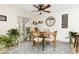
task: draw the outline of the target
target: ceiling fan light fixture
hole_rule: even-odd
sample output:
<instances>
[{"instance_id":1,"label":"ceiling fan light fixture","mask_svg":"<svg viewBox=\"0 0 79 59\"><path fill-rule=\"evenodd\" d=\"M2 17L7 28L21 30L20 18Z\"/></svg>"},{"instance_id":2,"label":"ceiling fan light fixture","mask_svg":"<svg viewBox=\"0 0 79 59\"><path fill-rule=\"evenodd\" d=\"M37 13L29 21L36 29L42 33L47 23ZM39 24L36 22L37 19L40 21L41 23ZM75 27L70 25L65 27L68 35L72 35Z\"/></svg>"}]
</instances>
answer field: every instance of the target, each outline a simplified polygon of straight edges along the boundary
<instances>
[{"instance_id":1,"label":"ceiling fan light fixture","mask_svg":"<svg viewBox=\"0 0 79 59\"><path fill-rule=\"evenodd\" d=\"M36 9L36 12L39 12L39 10L41 15L43 13L41 12L45 12L50 13L50 11L44 10L50 7L52 6L50 4L46 5L42 4L37 4L39 5L33 5L34 7L38 9L37 11ZM35 11L34 11L34 12L35 12Z\"/></svg>"}]
</instances>

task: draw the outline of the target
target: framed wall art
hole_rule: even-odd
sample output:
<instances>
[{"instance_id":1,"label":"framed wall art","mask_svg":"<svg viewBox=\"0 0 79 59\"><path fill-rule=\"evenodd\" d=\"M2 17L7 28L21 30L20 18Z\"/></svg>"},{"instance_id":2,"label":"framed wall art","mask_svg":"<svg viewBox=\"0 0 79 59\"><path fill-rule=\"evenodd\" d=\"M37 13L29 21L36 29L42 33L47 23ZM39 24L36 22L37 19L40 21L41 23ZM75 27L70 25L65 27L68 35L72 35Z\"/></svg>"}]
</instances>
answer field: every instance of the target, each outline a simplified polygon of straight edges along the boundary
<instances>
[{"instance_id":1,"label":"framed wall art","mask_svg":"<svg viewBox=\"0 0 79 59\"><path fill-rule=\"evenodd\" d=\"M3 15L0 15L0 21L7 21L7 16Z\"/></svg>"}]
</instances>

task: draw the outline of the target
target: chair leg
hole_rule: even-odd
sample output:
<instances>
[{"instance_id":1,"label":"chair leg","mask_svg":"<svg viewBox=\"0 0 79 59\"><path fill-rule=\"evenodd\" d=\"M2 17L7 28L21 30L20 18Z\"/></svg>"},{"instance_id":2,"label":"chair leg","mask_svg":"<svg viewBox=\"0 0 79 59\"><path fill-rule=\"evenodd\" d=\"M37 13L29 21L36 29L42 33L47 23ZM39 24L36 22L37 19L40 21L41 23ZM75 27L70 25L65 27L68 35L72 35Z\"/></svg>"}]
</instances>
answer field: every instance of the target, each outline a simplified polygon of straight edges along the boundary
<instances>
[{"instance_id":1,"label":"chair leg","mask_svg":"<svg viewBox=\"0 0 79 59\"><path fill-rule=\"evenodd\" d=\"M76 44L76 53L78 53L78 44Z\"/></svg>"},{"instance_id":2,"label":"chair leg","mask_svg":"<svg viewBox=\"0 0 79 59\"><path fill-rule=\"evenodd\" d=\"M75 38L74 47L75 49L76 46L76 40Z\"/></svg>"},{"instance_id":3,"label":"chair leg","mask_svg":"<svg viewBox=\"0 0 79 59\"><path fill-rule=\"evenodd\" d=\"M54 40L53 42L54 52L56 47L56 42Z\"/></svg>"},{"instance_id":4,"label":"chair leg","mask_svg":"<svg viewBox=\"0 0 79 59\"><path fill-rule=\"evenodd\" d=\"M76 45L74 42L74 49Z\"/></svg>"},{"instance_id":5,"label":"chair leg","mask_svg":"<svg viewBox=\"0 0 79 59\"><path fill-rule=\"evenodd\" d=\"M35 48L35 41L33 39L33 45Z\"/></svg>"}]
</instances>

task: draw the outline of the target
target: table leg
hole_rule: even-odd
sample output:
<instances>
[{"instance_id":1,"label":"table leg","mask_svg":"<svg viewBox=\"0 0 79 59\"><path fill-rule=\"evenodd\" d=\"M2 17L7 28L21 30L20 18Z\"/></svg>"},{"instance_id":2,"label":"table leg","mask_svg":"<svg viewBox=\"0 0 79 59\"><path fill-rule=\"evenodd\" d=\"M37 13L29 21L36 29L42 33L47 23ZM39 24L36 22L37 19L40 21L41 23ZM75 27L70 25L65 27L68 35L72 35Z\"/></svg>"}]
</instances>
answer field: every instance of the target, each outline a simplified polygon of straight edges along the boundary
<instances>
[{"instance_id":1,"label":"table leg","mask_svg":"<svg viewBox=\"0 0 79 59\"><path fill-rule=\"evenodd\" d=\"M44 39L43 37L42 46L44 52Z\"/></svg>"}]
</instances>

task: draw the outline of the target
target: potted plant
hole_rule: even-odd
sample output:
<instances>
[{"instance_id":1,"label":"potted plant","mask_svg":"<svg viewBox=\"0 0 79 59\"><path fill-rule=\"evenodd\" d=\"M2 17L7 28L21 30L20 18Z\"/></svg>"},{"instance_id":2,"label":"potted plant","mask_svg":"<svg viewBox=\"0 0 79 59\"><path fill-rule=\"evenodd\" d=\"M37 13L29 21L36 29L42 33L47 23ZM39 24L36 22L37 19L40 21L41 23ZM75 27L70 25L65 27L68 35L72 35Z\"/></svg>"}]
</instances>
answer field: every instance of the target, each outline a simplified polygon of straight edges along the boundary
<instances>
[{"instance_id":1,"label":"potted plant","mask_svg":"<svg viewBox=\"0 0 79 59\"><path fill-rule=\"evenodd\" d=\"M9 36L9 38L14 38L15 40L13 41L17 41L17 45L18 43L18 39L19 33L17 29L12 29L8 30L8 33L7 33Z\"/></svg>"},{"instance_id":2,"label":"potted plant","mask_svg":"<svg viewBox=\"0 0 79 59\"><path fill-rule=\"evenodd\" d=\"M76 32L69 31L71 32L69 32L69 36L70 40L69 43L73 43L73 40L71 39L74 39L76 34L78 33Z\"/></svg>"},{"instance_id":3,"label":"potted plant","mask_svg":"<svg viewBox=\"0 0 79 59\"><path fill-rule=\"evenodd\" d=\"M8 37L10 36L2 35L0 37L0 48L8 47L12 45L12 39L10 38Z\"/></svg>"}]
</instances>

